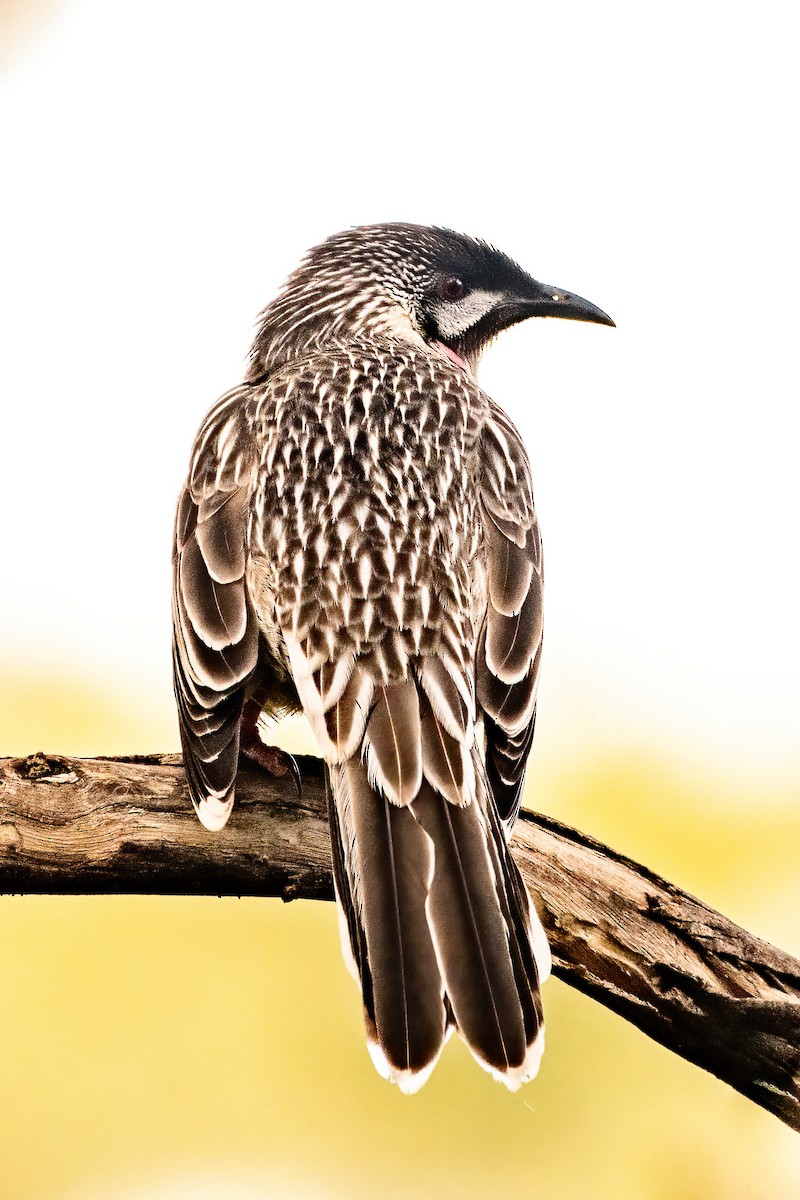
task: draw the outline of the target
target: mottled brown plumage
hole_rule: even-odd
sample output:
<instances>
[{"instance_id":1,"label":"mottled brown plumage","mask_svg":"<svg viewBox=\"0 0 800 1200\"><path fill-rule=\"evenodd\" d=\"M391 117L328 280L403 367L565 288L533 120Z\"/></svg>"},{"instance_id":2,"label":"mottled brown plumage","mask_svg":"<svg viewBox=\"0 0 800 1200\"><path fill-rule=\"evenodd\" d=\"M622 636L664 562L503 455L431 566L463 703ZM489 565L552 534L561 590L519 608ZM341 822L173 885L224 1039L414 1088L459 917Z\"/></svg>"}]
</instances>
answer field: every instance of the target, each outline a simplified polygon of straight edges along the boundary
<instances>
[{"instance_id":1,"label":"mottled brown plumage","mask_svg":"<svg viewBox=\"0 0 800 1200\"><path fill-rule=\"evenodd\" d=\"M502 832L516 817L534 724L542 628L542 558L527 456L512 422L478 387L473 374L482 348L497 331L532 314L611 322L587 302L538 284L492 247L446 231L388 224L341 233L310 253L263 316L246 382L220 400L198 433L176 523L174 611L175 684L190 793L203 823L221 829L233 803L243 704L254 696L271 716L303 708L329 767L334 868L347 952L361 984L371 1053L380 1071L409 1092L424 1083L454 1025L486 1069L513 1088L535 1073L543 1045L539 986L548 966L546 944Z\"/></svg>"}]
</instances>

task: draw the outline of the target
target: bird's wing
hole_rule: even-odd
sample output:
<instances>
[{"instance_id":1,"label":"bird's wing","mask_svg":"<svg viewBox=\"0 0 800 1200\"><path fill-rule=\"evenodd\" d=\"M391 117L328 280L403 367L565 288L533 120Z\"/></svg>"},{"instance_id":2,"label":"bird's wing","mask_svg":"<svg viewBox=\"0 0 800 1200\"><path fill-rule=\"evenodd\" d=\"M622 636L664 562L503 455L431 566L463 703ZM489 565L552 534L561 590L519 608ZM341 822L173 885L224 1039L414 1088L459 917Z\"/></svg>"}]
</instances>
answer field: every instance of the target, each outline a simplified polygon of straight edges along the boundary
<instances>
[{"instance_id":1,"label":"bird's wing","mask_svg":"<svg viewBox=\"0 0 800 1200\"><path fill-rule=\"evenodd\" d=\"M258 626L245 583L247 527L254 463L243 408L248 389L239 388L223 397L207 417L195 442L188 478L181 493L176 520L173 556L173 673L183 751L191 798L201 822L211 830L224 826L232 807L239 748L239 728L246 682L257 664Z\"/></svg>"},{"instance_id":2,"label":"bird's wing","mask_svg":"<svg viewBox=\"0 0 800 1200\"><path fill-rule=\"evenodd\" d=\"M482 437L480 495L486 541L488 566L487 612L477 652L477 701L484 714L487 776L501 817L509 826L515 821L520 805L526 762L533 738L542 640L542 602L543 578L541 538L535 512L529 464L521 438L510 419L494 403Z\"/></svg>"}]
</instances>

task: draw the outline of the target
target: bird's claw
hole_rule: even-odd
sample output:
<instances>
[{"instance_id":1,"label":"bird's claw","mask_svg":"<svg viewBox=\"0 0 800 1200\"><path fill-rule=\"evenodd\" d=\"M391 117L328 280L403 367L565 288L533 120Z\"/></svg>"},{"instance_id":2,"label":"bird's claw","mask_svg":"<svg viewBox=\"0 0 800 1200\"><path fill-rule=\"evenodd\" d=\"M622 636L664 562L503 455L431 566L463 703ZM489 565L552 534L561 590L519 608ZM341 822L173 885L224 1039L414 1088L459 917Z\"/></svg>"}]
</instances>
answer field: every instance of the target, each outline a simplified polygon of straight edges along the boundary
<instances>
[{"instance_id":1,"label":"bird's claw","mask_svg":"<svg viewBox=\"0 0 800 1200\"><path fill-rule=\"evenodd\" d=\"M277 747L264 744L257 735L254 739L243 737L240 744L240 754L249 761L255 763L274 778L284 778L291 773L298 800L302 800L302 776L298 763L292 754Z\"/></svg>"},{"instance_id":2,"label":"bird's claw","mask_svg":"<svg viewBox=\"0 0 800 1200\"><path fill-rule=\"evenodd\" d=\"M298 801L302 801L302 776L299 766L295 757L286 751L290 769L295 786Z\"/></svg>"}]
</instances>

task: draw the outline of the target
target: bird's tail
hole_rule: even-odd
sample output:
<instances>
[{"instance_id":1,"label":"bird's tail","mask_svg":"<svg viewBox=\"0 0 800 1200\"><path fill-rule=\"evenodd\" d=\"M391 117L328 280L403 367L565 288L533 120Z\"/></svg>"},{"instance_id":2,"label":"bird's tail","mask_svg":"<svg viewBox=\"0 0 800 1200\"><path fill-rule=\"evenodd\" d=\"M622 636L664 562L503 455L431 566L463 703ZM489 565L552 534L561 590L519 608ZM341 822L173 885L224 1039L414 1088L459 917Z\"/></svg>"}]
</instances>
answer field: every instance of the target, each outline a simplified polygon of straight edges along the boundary
<instances>
[{"instance_id":1,"label":"bird's tail","mask_svg":"<svg viewBox=\"0 0 800 1200\"><path fill-rule=\"evenodd\" d=\"M536 1074L543 1048L543 1018L538 988L550 969L546 938L508 849L473 739L459 758L452 738L421 690L410 680L377 690L378 700L366 725L361 752L329 767L334 873L345 955L361 984L370 1052L379 1071L407 1092L416 1091L426 1081L453 1026L457 1029L480 1064L513 1091Z\"/></svg>"}]
</instances>

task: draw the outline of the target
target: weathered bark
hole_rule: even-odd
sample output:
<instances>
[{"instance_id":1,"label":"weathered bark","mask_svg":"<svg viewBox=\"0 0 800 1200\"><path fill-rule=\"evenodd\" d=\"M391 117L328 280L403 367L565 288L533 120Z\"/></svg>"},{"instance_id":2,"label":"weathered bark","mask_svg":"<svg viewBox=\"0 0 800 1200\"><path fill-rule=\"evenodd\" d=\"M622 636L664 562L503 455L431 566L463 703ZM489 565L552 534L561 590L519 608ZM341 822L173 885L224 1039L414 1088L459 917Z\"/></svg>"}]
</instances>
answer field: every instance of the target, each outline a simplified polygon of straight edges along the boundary
<instances>
[{"instance_id":1,"label":"weathered bark","mask_svg":"<svg viewBox=\"0 0 800 1200\"><path fill-rule=\"evenodd\" d=\"M665 880L588 837L546 817L523 812L514 832L513 851L538 906L553 948L555 973L681 1056L705 1068L800 1131L800 962L751 935ZM218 835L207 834L193 815L179 756L155 755L116 759L79 760L38 754L22 760L0 759L0 891L7 893L106 893L251 895L317 899L333 897L322 765L315 758L300 758L304 789L299 802L290 780L277 782L245 766L237 783L237 804L228 826Z\"/></svg>"}]
</instances>

